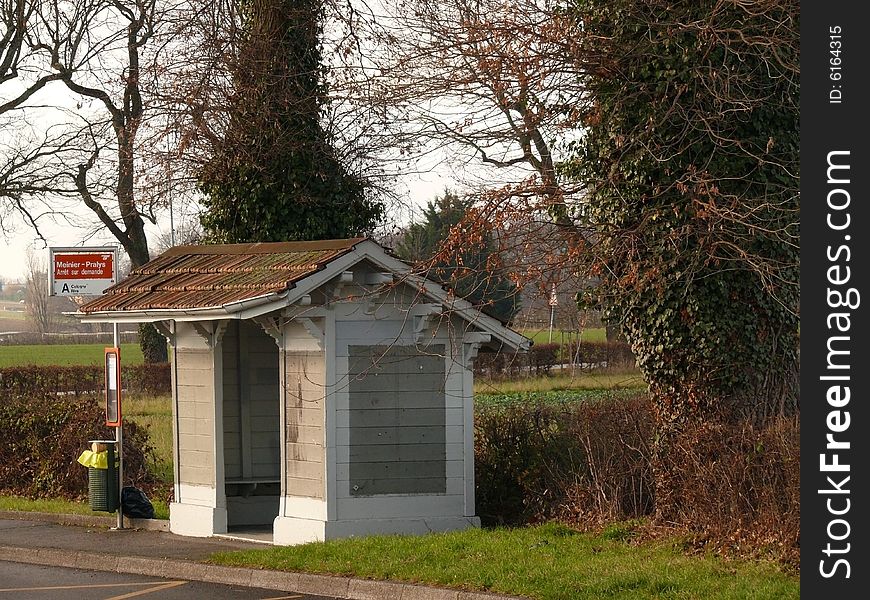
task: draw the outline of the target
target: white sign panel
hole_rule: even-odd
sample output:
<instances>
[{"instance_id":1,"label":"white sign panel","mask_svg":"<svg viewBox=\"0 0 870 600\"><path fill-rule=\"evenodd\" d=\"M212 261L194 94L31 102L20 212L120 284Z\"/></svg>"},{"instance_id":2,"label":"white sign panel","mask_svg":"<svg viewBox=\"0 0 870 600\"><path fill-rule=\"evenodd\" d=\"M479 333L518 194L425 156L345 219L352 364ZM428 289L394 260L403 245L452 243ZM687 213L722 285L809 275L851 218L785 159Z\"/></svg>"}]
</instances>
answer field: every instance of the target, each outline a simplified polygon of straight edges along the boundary
<instances>
[{"instance_id":1,"label":"white sign panel","mask_svg":"<svg viewBox=\"0 0 870 600\"><path fill-rule=\"evenodd\" d=\"M116 282L117 264L117 247L99 247L97 248L50 248L50 295L57 296L72 296L99 295Z\"/></svg>"},{"instance_id":2,"label":"white sign panel","mask_svg":"<svg viewBox=\"0 0 870 600\"><path fill-rule=\"evenodd\" d=\"M557 307L559 303L555 284L552 284L551 292L550 293L548 303L550 307Z\"/></svg>"}]
</instances>

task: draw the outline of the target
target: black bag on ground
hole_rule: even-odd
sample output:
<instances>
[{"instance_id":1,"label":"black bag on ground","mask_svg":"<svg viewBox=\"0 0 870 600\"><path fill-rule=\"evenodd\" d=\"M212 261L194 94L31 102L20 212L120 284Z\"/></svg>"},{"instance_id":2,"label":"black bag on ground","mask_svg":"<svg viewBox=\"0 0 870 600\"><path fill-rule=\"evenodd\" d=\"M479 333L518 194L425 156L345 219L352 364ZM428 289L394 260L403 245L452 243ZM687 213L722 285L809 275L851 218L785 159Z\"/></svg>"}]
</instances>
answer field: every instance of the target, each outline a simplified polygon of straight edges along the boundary
<instances>
[{"instance_id":1,"label":"black bag on ground","mask_svg":"<svg viewBox=\"0 0 870 600\"><path fill-rule=\"evenodd\" d=\"M123 488L121 493L122 509L124 515L131 518L154 519L154 509L152 504L142 490L129 486Z\"/></svg>"}]
</instances>

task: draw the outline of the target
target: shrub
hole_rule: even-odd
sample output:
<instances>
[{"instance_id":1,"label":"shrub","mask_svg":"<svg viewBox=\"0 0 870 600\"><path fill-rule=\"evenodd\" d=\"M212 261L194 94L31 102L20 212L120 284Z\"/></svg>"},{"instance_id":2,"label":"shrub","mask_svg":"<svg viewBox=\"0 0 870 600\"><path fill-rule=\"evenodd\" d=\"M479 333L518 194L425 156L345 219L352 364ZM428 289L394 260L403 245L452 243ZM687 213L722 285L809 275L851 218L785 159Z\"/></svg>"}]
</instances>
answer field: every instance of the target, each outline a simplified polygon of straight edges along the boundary
<instances>
[{"instance_id":1,"label":"shrub","mask_svg":"<svg viewBox=\"0 0 870 600\"><path fill-rule=\"evenodd\" d=\"M88 469L76 462L78 457L92 439L114 439L110 428L105 427L103 411L93 397L88 396L18 395L6 394L0 404L0 476L0 493L32 497L58 497L75 500L87 497ZM147 430L127 421L124 426L124 465L125 485L130 483L144 489L149 489L158 482L150 473L147 465L153 463L153 449L149 442Z\"/></svg>"},{"instance_id":2,"label":"shrub","mask_svg":"<svg viewBox=\"0 0 870 600\"><path fill-rule=\"evenodd\" d=\"M622 342L592 342L582 341L563 344L560 349L560 361L577 365L592 367L604 366L612 368L634 367L636 361L629 344Z\"/></svg>"},{"instance_id":3,"label":"shrub","mask_svg":"<svg viewBox=\"0 0 870 600\"><path fill-rule=\"evenodd\" d=\"M650 516L657 509L652 468L652 449L655 418L652 404L647 394L620 395L592 401L529 404L505 403L477 406L475 448L477 513L485 524L520 524L552 519L583 528ZM734 424L711 422L685 428L675 449L674 464L680 465L671 484L681 495L680 509L668 526L689 533L697 546L740 555L765 555L795 566L799 562L800 522L799 417L779 419L764 427L755 427L746 421Z\"/></svg>"},{"instance_id":4,"label":"shrub","mask_svg":"<svg viewBox=\"0 0 870 600\"><path fill-rule=\"evenodd\" d=\"M497 352L493 353L481 353L474 362L474 371L476 376L490 379L509 378L517 378L525 376L536 376L549 374L556 365L567 364L594 367L634 367L635 361L629 345L623 342L573 342L568 344L549 343L533 345L528 353Z\"/></svg>"},{"instance_id":5,"label":"shrub","mask_svg":"<svg viewBox=\"0 0 870 600\"><path fill-rule=\"evenodd\" d=\"M475 454L478 516L487 524L514 524L557 518L575 524L588 524L649 514L652 507L651 476L647 451L652 419L647 395L636 395L620 400L615 396L592 402L525 405L521 404L493 405L478 408L475 423Z\"/></svg>"},{"instance_id":6,"label":"shrub","mask_svg":"<svg viewBox=\"0 0 870 600\"><path fill-rule=\"evenodd\" d=\"M113 332L71 333L11 332L0 335L0 346L33 345L55 345L103 343L109 347L113 344ZM138 343L138 332L120 332L121 343Z\"/></svg>"},{"instance_id":7,"label":"shrub","mask_svg":"<svg viewBox=\"0 0 870 600\"><path fill-rule=\"evenodd\" d=\"M673 511L679 524L696 534L697 541L721 551L728 552L771 555L794 565L799 564L800 519L800 416L778 418L761 427L746 421L735 423L708 422L683 431L674 448L674 463L682 465L671 482L682 498L678 510ZM666 507L669 511L677 507Z\"/></svg>"},{"instance_id":8,"label":"shrub","mask_svg":"<svg viewBox=\"0 0 870 600\"><path fill-rule=\"evenodd\" d=\"M172 393L170 363L146 363L125 367L123 373L124 378L122 384L127 393L132 393L150 395L168 395Z\"/></svg>"},{"instance_id":9,"label":"shrub","mask_svg":"<svg viewBox=\"0 0 870 600\"><path fill-rule=\"evenodd\" d=\"M30 395L34 396L53 395L90 395L102 393L104 389L104 367L99 365L56 366L29 366L0 368L0 396L15 396ZM123 366L122 385L125 393L137 393L159 395L171 393L171 376L169 363L146 364Z\"/></svg>"}]
</instances>

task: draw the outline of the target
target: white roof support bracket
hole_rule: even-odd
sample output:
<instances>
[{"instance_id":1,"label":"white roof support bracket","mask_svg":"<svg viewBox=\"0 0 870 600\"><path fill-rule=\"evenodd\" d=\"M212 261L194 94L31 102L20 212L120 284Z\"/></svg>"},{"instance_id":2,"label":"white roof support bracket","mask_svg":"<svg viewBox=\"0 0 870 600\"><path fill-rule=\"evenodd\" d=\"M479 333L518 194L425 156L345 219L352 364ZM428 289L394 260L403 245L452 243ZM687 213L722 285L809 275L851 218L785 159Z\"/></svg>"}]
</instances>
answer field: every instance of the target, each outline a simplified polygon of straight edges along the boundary
<instances>
[{"instance_id":1,"label":"white roof support bracket","mask_svg":"<svg viewBox=\"0 0 870 600\"><path fill-rule=\"evenodd\" d=\"M326 294L328 303L329 302L337 301L342 299L344 294L344 288L354 282L354 274L352 270L347 270L340 273L337 277L332 280L332 287Z\"/></svg>"},{"instance_id":2,"label":"white roof support bracket","mask_svg":"<svg viewBox=\"0 0 870 600\"><path fill-rule=\"evenodd\" d=\"M196 331L206 342L211 349L216 348L227 328L228 324L228 320L222 320L218 321L194 321L192 324Z\"/></svg>"},{"instance_id":3,"label":"white roof support bracket","mask_svg":"<svg viewBox=\"0 0 870 600\"><path fill-rule=\"evenodd\" d=\"M419 344L430 338L434 337L442 315L441 306L433 304L426 304L418 307L418 314L413 316L414 334L415 343ZM423 311L419 311L420 307Z\"/></svg>"},{"instance_id":4,"label":"white roof support bracket","mask_svg":"<svg viewBox=\"0 0 870 600\"><path fill-rule=\"evenodd\" d=\"M175 346L175 321L156 321L152 323L159 333L164 336L173 347Z\"/></svg>"},{"instance_id":5,"label":"white roof support bracket","mask_svg":"<svg viewBox=\"0 0 870 600\"><path fill-rule=\"evenodd\" d=\"M470 369L479 352L481 346L491 342L492 338L491 334L480 332L466 332L462 339L462 346L463 350L462 355L464 368Z\"/></svg>"},{"instance_id":6,"label":"white roof support bracket","mask_svg":"<svg viewBox=\"0 0 870 600\"><path fill-rule=\"evenodd\" d=\"M283 335L278 317L265 315L263 316L257 317L250 319L257 324L275 341L279 348L283 347Z\"/></svg>"},{"instance_id":7,"label":"white roof support bracket","mask_svg":"<svg viewBox=\"0 0 870 600\"><path fill-rule=\"evenodd\" d=\"M310 335L318 344L321 350L324 349L325 341L325 320L321 318L316 319L307 317L300 317L295 320L304 326Z\"/></svg>"}]
</instances>

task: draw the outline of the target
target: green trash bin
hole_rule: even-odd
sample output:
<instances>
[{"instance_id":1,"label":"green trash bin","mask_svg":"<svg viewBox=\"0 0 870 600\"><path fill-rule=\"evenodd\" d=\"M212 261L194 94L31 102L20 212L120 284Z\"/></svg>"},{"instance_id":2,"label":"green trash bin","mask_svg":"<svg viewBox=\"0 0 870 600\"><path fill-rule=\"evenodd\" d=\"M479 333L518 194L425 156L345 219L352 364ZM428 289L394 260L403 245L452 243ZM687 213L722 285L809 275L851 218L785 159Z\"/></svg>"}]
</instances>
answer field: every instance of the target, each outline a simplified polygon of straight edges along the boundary
<instances>
[{"instance_id":1,"label":"green trash bin","mask_svg":"<svg viewBox=\"0 0 870 600\"><path fill-rule=\"evenodd\" d=\"M115 440L91 440L92 449L84 452L78 461L88 467L88 486L90 507L93 511L114 512L119 509L119 473L115 450Z\"/></svg>"}]
</instances>

